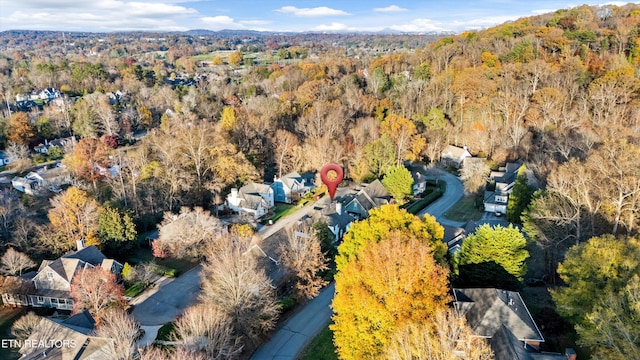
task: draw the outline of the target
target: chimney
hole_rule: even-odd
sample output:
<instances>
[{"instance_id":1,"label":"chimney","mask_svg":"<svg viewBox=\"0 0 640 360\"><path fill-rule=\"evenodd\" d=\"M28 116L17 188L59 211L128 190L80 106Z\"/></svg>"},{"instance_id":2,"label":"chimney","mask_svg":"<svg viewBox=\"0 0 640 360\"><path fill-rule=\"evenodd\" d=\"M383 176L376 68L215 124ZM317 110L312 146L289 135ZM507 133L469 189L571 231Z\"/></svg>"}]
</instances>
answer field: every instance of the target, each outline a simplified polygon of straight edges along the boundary
<instances>
[{"instance_id":1,"label":"chimney","mask_svg":"<svg viewBox=\"0 0 640 360\"><path fill-rule=\"evenodd\" d=\"M342 203L338 202L337 201L335 205L336 211L336 213L339 215L343 214L342 213Z\"/></svg>"},{"instance_id":2,"label":"chimney","mask_svg":"<svg viewBox=\"0 0 640 360\"><path fill-rule=\"evenodd\" d=\"M232 188L231 191L231 197L233 198L237 198L238 193L238 189L236 188Z\"/></svg>"},{"instance_id":3,"label":"chimney","mask_svg":"<svg viewBox=\"0 0 640 360\"><path fill-rule=\"evenodd\" d=\"M76 242L77 247L77 251L79 251L85 248L85 244L84 239L78 239Z\"/></svg>"},{"instance_id":4,"label":"chimney","mask_svg":"<svg viewBox=\"0 0 640 360\"><path fill-rule=\"evenodd\" d=\"M565 353L566 355L568 360L575 360L577 359L577 355L574 349L572 348L567 348L565 349Z\"/></svg>"}]
</instances>

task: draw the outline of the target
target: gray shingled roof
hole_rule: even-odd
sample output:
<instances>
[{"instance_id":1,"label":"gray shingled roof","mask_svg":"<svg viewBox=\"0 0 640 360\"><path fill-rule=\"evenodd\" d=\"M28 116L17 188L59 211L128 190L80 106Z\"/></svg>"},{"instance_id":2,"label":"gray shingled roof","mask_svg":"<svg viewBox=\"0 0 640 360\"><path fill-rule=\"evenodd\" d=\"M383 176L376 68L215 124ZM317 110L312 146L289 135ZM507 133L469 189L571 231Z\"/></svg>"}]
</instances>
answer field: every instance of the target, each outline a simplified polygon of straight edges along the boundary
<instances>
[{"instance_id":1,"label":"gray shingled roof","mask_svg":"<svg viewBox=\"0 0 640 360\"><path fill-rule=\"evenodd\" d=\"M542 352L520 341L507 326L502 325L499 329L489 341L491 348L494 351L494 360L554 360L567 359L566 355L560 353Z\"/></svg>"},{"instance_id":2,"label":"gray shingled roof","mask_svg":"<svg viewBox=\"0 0 640 360\"><path fill-rule=\"evenodd\" d=\"M518 292L492 288L472 288L470 289L454 289L455 304L459 311L466 316L468 323L476 335L491 338L504 324L520 340L545 341Z\"/></svg>"}]
</instances>

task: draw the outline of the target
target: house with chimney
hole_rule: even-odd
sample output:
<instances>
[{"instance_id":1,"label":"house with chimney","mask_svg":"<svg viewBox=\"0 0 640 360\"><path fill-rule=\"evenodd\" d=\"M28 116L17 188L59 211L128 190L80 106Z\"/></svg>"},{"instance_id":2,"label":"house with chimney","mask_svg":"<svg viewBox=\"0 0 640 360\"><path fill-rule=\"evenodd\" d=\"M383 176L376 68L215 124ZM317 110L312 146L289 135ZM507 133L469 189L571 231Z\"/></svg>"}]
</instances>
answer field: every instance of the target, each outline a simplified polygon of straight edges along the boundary
<instances>
[{"instance_id":1,"label":"house with chimney","mask_svg":"<svg viewBox=\"0 0 640 360\"><path fill-rule=\"evenodd\" d=\"M519 171L525 163L521 160L517 160L516 162L508 162L504 167L500 167L497 171L491 171L489 179L490 184L485 191L483 202L485 211L495 213L506 214L509 197L513 190ZM525 173L528 179L528 183L534 185L538 182L531 171L527 170Z\"/></svg>"},{"instance_id":2,"label":"house with chimney","mask_svg":"<svg viewBox=\"0 0 640 360\"><path fill-rule=\"evenodd\" d=\"M462 147L458 147L453 145L448 145L441 153L440 160L443 165L453 167L459 169L463 167L465 159L472 157L466 145Z\"/></svg>"},{"instance_id":3,"label":"house with chimney","mask_svg":"<svg viewBox=\"0 0 640 360\"><path fill-rule=\"evenodd\" d=\"M107 258L97 247L93 246L84 247L84 241L78 240L78 250L67 254L55 260L44 260L40 266L32 280L35 290L33 294L27 294L28 305L35 307L48 307L63 310L72 310L74 304L71 295L71 285L74 279L83 269L101 267L112 272L118 276L121 272L124 266L115 260Z\"/></svg>"},{"instance_id":4,"label":"house with chimney","mask_svg":"<svg viewBox=\"0 0 640 360\"><path fill-rule=\"evenodd\" d=\"M227 196L226 205L233 211L240 214L248 214L257 219L267 214L268 210L274 207L274 190L271 186L266 184L250 183L238 189L235 188L231 189L231 193Z\"/></svg>"}]
</instances>

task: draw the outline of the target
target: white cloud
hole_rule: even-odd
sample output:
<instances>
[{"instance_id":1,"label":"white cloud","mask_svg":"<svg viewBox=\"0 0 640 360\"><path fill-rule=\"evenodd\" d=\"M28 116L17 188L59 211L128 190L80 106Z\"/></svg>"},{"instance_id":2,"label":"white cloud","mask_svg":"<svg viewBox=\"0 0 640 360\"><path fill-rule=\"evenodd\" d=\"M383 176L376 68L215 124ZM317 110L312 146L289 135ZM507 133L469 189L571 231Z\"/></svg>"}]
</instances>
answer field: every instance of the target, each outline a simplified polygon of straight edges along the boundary
<instances>
[{"instance_id":1,"label":"white cloud","mask_svg":"<svg viewBox=\"0 0 640 360\"><path fill-rule=\"evenodd\" d=\"M390 28L397 31L406 32L418 32L441 31L448 30L439 23L429 19L415 19L406 24L398 25L391 25Z\"/></svg>"},{"instance_id":2,"label":"white cloud","mask_svg":"<svg viewBox=\"0 0 640 360\"><path fill-rule=\"evenodd\" d=\"M339 16L346 16L351 14L344 11L327 7L303 8L299 8L292 6L285 6L281 8L276 10L275 11L287 14L291 14L295 16L304 17L316 17Z\"/></svg>"},{"instance_id":3,"label":"white cloud","mask_svg":"<svg viewBox=\"0 0 640 360\"><path fill-rule=\"evenodd\" d=\"M385 12L389 13L398 12L403 12L408 10L409 9L398 7L400 6L394 5L390 5L390 6L379 8L374 8L373 11L378 12Z\"/></svg>"},{"instance_id":4,"label":"white cloud","mask_svg":"<svg viewBox=\"0 0 640 360\"><path fill-rule=\"evenodd\" d=\"M3 9L0 19L0 29L70 30L75 31L113 31L130 30L183 31L189 29L179 23L184 19L196 16L199 12L195 9L173 4L182 0L169 0L161 2L157 0L146 0L132 1L110 0L77 1L71 0L25 0L19 2L0 0L0 5Z\"/></svg>"},{"instance_id":5,"label":"white cloud","mask_svg":"<svg viewBox=\"0 0 640 360\"><path fill-rule=\"evenodd\" d=\"M330 23L332 24L325 24L319 25L313 28L313 30L318 31L346 31L351 29L346 25L342 23L334 22Z\"/></svg>"},{"instance_id":6,"label":"white cloud","mask_svg":"<svg viewBox=\"0 0 640 360\"><path fill-rule=\"evenodd\" d=\"M236 21L232 18L228 16L216 16L212 17L203 17L199 20L209 29L213 30L234 29L245 29L244 25Z\"/></svg>"}]
</instances>

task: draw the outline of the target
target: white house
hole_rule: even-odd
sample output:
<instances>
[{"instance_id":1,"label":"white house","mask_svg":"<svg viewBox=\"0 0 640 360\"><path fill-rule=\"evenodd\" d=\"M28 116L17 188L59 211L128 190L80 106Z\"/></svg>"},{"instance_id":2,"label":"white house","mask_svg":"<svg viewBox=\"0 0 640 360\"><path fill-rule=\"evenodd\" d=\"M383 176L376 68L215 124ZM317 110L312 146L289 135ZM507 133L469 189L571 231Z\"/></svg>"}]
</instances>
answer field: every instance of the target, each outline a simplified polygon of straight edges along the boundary
<instances>
[{"instance_id":1,"label":"white house","mask_svg":"<svg viewBox=\"0 0 640 360\"><path fill-rule=\"evenodd\" d=\"M523 164L524 163L520 160L513 163L507 163L505 167L501 167L498 171L492 171L490 175L490 180L495 182L495 191L485 191L484 198L484 208L486 212L491 212L495 213L506 214L509 196L515 183L518 171Z\"/></svg>"},{"instance_id":2,"label":"white house","mask_svg":"<svg viewBox=\"0 0 640 360\"><path fill-rule=\"evenodd\" d=\"M468 152L467 146L460 147L449 145L441 152L441 161L443 164L457 168L461 168L463 166L465 158L470 158L473 156Z\"/></svg>"},{"instance_id":3,"label":"white house","mask_svg":"<svg viewBox=\"0 0 640 360\"><path fill-rule=\"evenodd\" d=\"M233 211L239 213L245 213L252 214L256 220L257 219L265 215L274 205L274 190L271 186L264 184L251 183L246 185L239 189L233 188L227 198L227 206Z\"/></svg>"}]
</instances>

